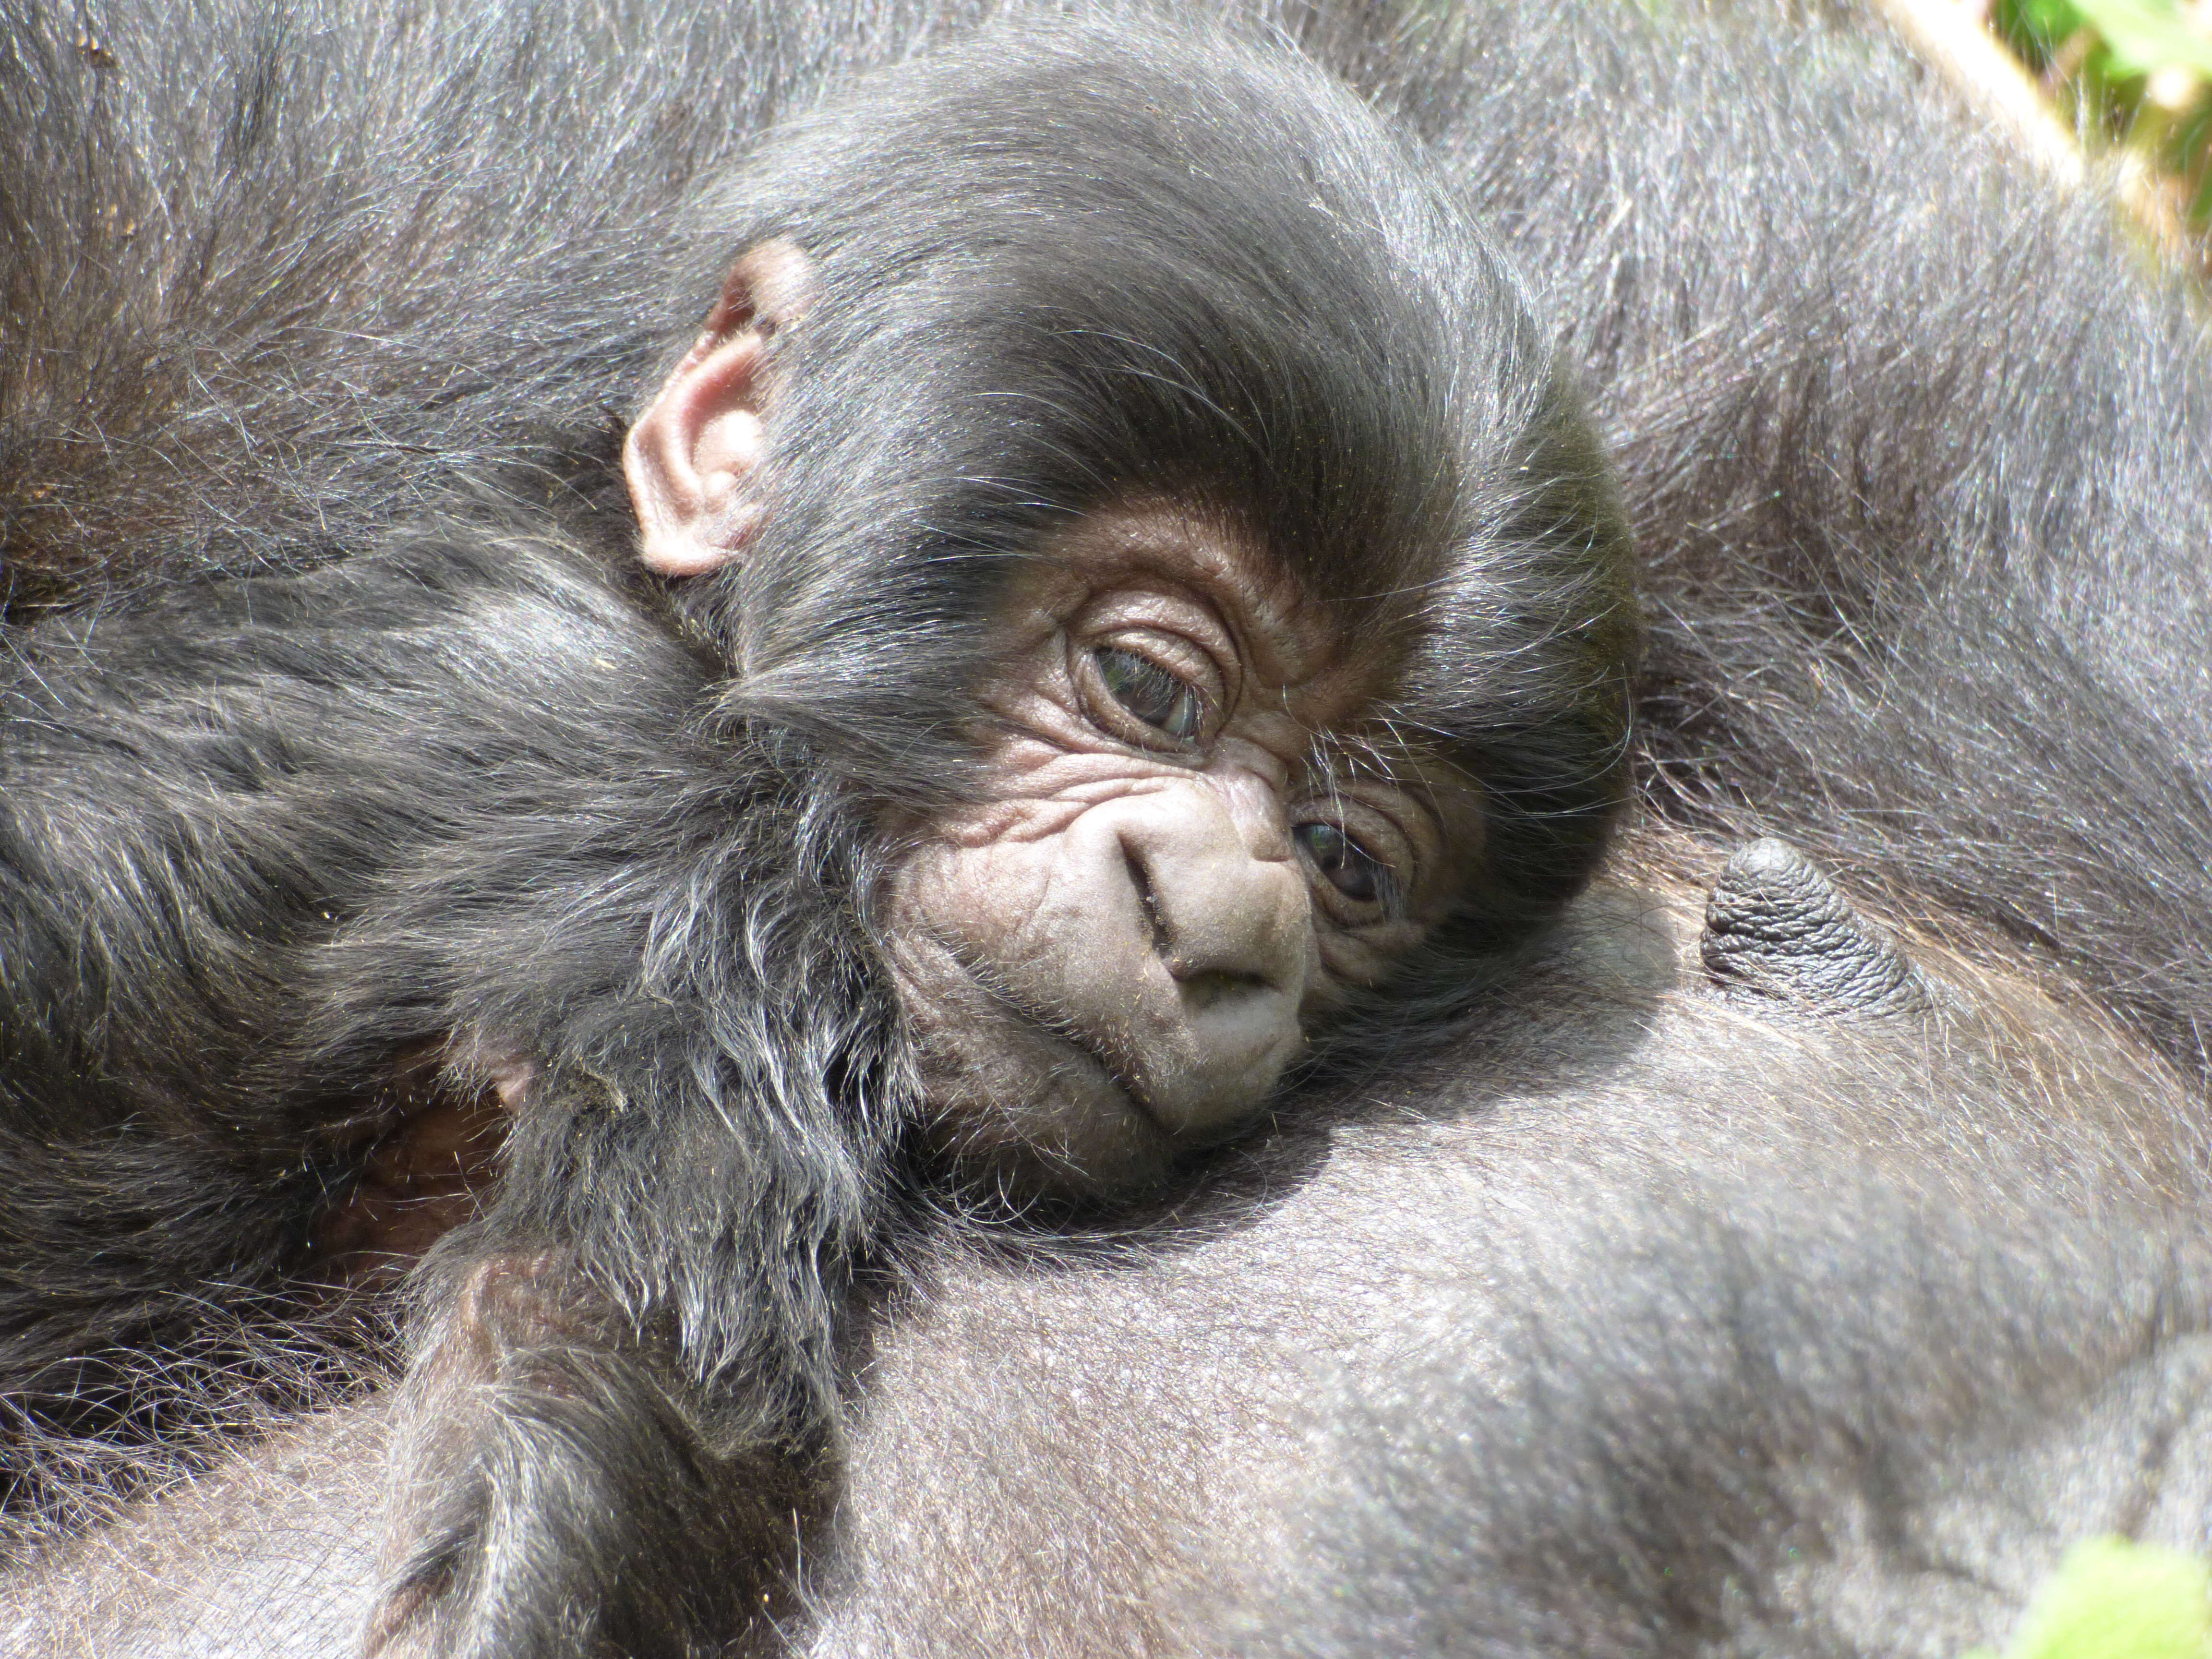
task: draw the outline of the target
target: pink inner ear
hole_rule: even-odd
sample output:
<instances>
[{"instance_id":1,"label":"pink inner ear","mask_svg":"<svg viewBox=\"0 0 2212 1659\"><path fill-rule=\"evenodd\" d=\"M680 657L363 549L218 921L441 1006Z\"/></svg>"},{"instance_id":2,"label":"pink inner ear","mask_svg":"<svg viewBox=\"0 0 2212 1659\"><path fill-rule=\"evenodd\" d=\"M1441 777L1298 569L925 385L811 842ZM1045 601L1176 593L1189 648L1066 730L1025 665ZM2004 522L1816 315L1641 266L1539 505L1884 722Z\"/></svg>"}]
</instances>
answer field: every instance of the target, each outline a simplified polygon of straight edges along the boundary
<instances>
[{"instance_id":1,"label":"pink inner ear","mask_svg":"<svg viewBox=\"0 0 2212 1659\"><path fill-rule=\"evenodd\" d=\"M711 514L726 507L736 487L757 467L765 454L765 430L760 416L750 408L728 408L709 417L700 431L693 458L695 468L703 482L706 509Z\"/></svg>"},{"instance_id":2,"label":"pink inner ear","mask_svg":"<svg viewBox=\"0 0 2212 1659\"><path fill-rule=\"evenodd\" d=\"M763 368L769 336L799 321L811 298L811 264L795 245L779 238L750 251L732 270L704 331L630 431L624 447L624 470L640 526L640 558L647 569L670 579L704 574L735 557L758 527L763 508L746 494L766 455Z\"/></svg>"},{"instance_id":3,"label":"pink inner ear","mask_svg":"<svg viewBox=\"0 0 2212 1659\"><path fill-rule=\"evenodd\" d=\"M640 556L648 569L671 578L703 574L728 561L747 538L758 518L758 508L739 496L764 455L764 434L758 407L764 341L757 330L747 329L732 336L703 337L683 360L625 441L624 466L640 526Z\"/></svg>"}]
</instances>

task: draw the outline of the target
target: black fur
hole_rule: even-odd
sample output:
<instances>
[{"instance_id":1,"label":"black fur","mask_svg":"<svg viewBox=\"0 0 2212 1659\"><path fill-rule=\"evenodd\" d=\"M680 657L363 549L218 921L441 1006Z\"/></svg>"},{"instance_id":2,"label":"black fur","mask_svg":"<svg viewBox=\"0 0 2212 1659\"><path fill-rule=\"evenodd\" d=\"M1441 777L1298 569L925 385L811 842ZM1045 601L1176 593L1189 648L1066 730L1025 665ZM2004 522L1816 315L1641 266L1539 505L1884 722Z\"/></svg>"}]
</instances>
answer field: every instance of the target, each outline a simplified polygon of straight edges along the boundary
<instances>
[{"instance_id":1,"label":"black fur","mask_svg":"<svg viewBox=\"0 0 2212 1659\"><path fill-rule=\"evenodd\" d=\"M34 136L0 182L10 304L27 337L0 398L15 622L0 708L0 1130L9 1141L0 1383L36 1429L148 1427L150 1355L312 1266L313 1232L426 1065L456 1097L527 1079L489 1212L443 1243L422 1281L429 1328L490 1368L447 1381L428 1343L416 1547L394 1577L378 1634L483 1652L680 1652L756 1607L835 1431L847 1286L900 1226L918 1099L872 910L896 838L886 816L959 796L984 623L1014 566L1051 526L1113 499L1166 495L1233 513L1342 617L1413 642L1394 718L1482 779L1492 809L1474 902L1428 965L1445 985L1553 913L1588 874L1621 795L1629 614L1610 487L1513 277L1431 173L1330 82L1285 52L1168 27L1030 27L891 72L772 137L685 207L674 185L712 149L696 99L740 126L815 88L828 58L895 56L913 37L803 15L699 21L676 74L560 82L615 39L694 27L510 9L484 18L242 9L182 33L149 17L87 45L34 11L11 19L5 118ZM820 289L804 327L778 337L777 481L765 532L737 570L664 593L633 573L612 446L739 252L778 234L809 250ZM650 1548L689 1591L673 1602L626 1564Z\"/></svg>"},{"instance_id":2,"label":"black fur","mask_svg":"<svg viewBox=\"0 0 2212 1659\"><path fill-rule=\"evenodd\" d=\"M1998 1644L2070 1534L2118 1528L2203 1548L2201 1023L2205 1009L2203 569L2202 354L2182 299L2140 270L2098 198L2058 202L1981 137L1902 56L1857 35L1589 3L1481 8L1471 58L1410 52L1387 81L1409 120L1449 147L1588 356L1653 570L1661 666L1650 694L1660 803L1702 825L1781 828L1902 915L2131 1021L2190 1073L2174 1090L2112 1030L1970 975L1962 988L2019 1025L1981 1052L1951 1024L1778 1030L1620 961L1638 927L1597 914L1570 971L1493 1010L1441 1074L1405 1074L1367 1091L1390 1107L1278 1179L1291 1200L1255 1212L1217 1188L1212 1249L1043 1273L953 1265L927 1318L874 1368L822 1652L1128 1653L1173 1637L1177 1577L1242 1568L1298 1525L1240 1615L1254 1650L1676 1653L1953 1655ZM1284 1401L1340 1360L1349 1380L1317 1443L1270 1451ZM1271 1457L1288 1494L1272 1511L1255 1462ZM1411 1311L1407 1283L1443 1280Z\"/></svg>"},{"instance_id":3,"label":"black fur","mask_svg":"<svg viewBox=\"0 0 2212 1659\"><path fill-rule=\"evenodd\" d=\"M1890 1182L1863 1182L1838 1158L1818 1199L1785 1169L1753 1165L1747 1181L1676 1170L1644 1188L1626 1182L1468 1276L1402 1310L1401 1367L1355 1373L1324 1410L1273 1550L1221 1557L1243 1583L1214 1606L1227 1632L1195 1650L1282 1659L1484 1654L1893 1656L1941 1659L2004 1642L2070 1545L2120 1535L2194 1553L2203 1551L2212 1432L2204 1394L2211 1285L2198 1240L2122 1209L2022 1217L1983 1201L1913 1201Z\"/></svg>"}]
</instances>

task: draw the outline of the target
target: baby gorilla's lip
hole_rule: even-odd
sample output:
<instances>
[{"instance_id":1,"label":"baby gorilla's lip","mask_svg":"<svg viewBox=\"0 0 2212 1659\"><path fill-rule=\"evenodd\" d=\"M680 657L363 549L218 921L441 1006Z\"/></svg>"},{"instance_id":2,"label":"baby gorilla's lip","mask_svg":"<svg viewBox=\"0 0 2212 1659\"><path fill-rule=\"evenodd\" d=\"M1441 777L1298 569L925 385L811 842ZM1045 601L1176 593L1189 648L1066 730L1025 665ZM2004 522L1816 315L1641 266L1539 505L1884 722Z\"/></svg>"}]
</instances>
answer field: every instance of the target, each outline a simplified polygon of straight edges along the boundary
<instances>
[{"instance_id":1,"label":"baby gorilla's lip","mask_svg":"<svg viewBox=\"0 0 2212 1659\"><path fill-rule=\"evenodd\" d=\"M1148 1086L1116 1061L1109 1040L1063 1017L1050 1016L1031 1006L989 975L975 975L976 984L1011 1018L1095 1073L1127 1111L1175 1146L1207 1146L1227 1137L1257 1116L1299 1038L1294 1022L1290 1042L1285 1042L1279 1020L1254 1006L1259 998L1239 986L1224 992L1211 985L1200 988L1208 1024L1263 1022L1269 1030L1252 1033L1243 1051L1204 1067L1194 1087L1174 1091ZM1237 1085L1237 1103L1228 1110L1208 1109ZM1251 1073L1263 1069L1265 1082L1251 1087Z\"/></svg>"},{"instance_id":2,"label":"baby gorilla's lip","mask_svg":"<svg viewBox=\"0 0 2212 1659\"><path fill-rule=\"evenodd\" d=\"M1052 1017L1030 1006L992 975L977 973L972 963L961 963L970 980L1008 1018L1056 1048L1071 1055L1103 1080L1127 1110L1159 1133L1174 1139L1174 1128L1159 1119L1144 1097L1090 1036L1072 1026L1066 1018Z\"/></svg>"},{"instance_id":3,"label":"baby gorilla's lip","mask_svg":"<svg viewBox=\"0 0 2212 1659\"><path fill-rule=\"evenodd\" d=\"M1128 1112L1170 1140L1176 1136L1172 1126L1162 1121L1145 1097L1092 1042L1080 1034L1070 1032L1062 1024L1042 1021L1019 1011L1015 1011L1046 1038L1097 1074Z\"/></svg>"},{"instance_id":4,"label":"baby gorilla's lip","mask_svg":"<svg viewBox=\"0 0 2212 1659\"><path fill-rule=\"evenodd\" d=\"M1133 1113L1163 1133L1173 1133L1158 1119L1110 1055L1068 1021L1032 1007L994 973L986 972L955 940L939 940L963 978L1008 1020L1081 1062L1087 1070L1097 1073Z\"/></svg>"},{"instance_id":5,"label":"baby gorilla's lip","mask_svg":"<svg viewBox=\"0 0 2212 1659\"><path fill-rule=\"evenodd\" d=\"M1038 1023L1048 1034L1091 1060L1152 1126L1179 1146L1205 1146L1224 1139L1247 1126L1261 1113L1286 1066L1304 1041L1295 1008L1279 990L1254 982L1203 975L1194 981L1173 981L1190 1053L1161 1060L1158 1045L1140 1046L1133 1065L1118 1061L1110 1034L1094 1033L1066 1020Z\"/></svg>"}]
</instances>

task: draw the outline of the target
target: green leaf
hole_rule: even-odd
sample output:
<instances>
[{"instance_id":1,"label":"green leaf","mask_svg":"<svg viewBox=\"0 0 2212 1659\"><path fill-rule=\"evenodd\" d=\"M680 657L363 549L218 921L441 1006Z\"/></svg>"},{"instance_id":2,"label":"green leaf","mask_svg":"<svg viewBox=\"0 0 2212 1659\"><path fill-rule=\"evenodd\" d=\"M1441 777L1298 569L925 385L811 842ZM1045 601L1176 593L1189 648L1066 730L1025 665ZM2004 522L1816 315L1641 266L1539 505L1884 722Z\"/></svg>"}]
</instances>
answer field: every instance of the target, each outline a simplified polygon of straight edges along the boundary
<instances>
[{"instance_id":1,"label":"green leaf","mask_svg":"<svg viewBox=\"0 0 2212 1659\"><path fill-rule=\"evenodd\" d=\"M2123 74L2145 74L2167 66L2185 66L2212 80L2212 41L2190 27L2179 9L2178 0L2072 0L2082 15L2102 35L2118 68Z\"/></svg>"},{"instance_id":2,"label":"green leaf","mask_svg":"<svg viewBox=\"0 0 2212 1659\"><path fill-rule=\"evenodd\" d=\"M2068 39L2086 24L2083 14L2074 0L2015 0L2010 9L2022 24L2043 40L2055 44Z\"/></svg>"},{"instance_id":3,"label":"green leaf","mask_svg":"<svg viewBox=\"0 0 2212 1659\"><path fill-rule=\"evenodd\" d=\"M2075 1544L2040 1591L2006 1650L2006 1659L2212 1659L2212 1567L2199 1558L2166 1548L2109 1537Z\"/></svg>"}]
</instances>

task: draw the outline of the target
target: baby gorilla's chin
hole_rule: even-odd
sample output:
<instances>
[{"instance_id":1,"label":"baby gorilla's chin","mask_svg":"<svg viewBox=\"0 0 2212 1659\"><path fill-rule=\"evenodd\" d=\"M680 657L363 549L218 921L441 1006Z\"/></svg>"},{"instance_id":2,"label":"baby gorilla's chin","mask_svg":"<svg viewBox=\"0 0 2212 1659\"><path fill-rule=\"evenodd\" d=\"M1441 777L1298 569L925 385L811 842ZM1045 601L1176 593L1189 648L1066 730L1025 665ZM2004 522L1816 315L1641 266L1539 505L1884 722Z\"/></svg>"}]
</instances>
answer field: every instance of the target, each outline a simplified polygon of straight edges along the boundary
<instances>
[{"instance_id":1,"label":"baby gorilla's chin","mask_svg":"<svg viewBox=\"0 0 2212 1659\"><path fill-rule=\"evenodd\" d=\"M1062 1063L1046 1079L1017 1079L1001 1091L964 1094L940 1086L930 1091L930 1139L938 1151L971 1176L978 1176L1009 1196L1085 1194L1111 1196L1142 1189L1163 1179L1183 1146L1161 1129L1098 1063L1068 1048Z\"/></svg>"}]
</instances>

